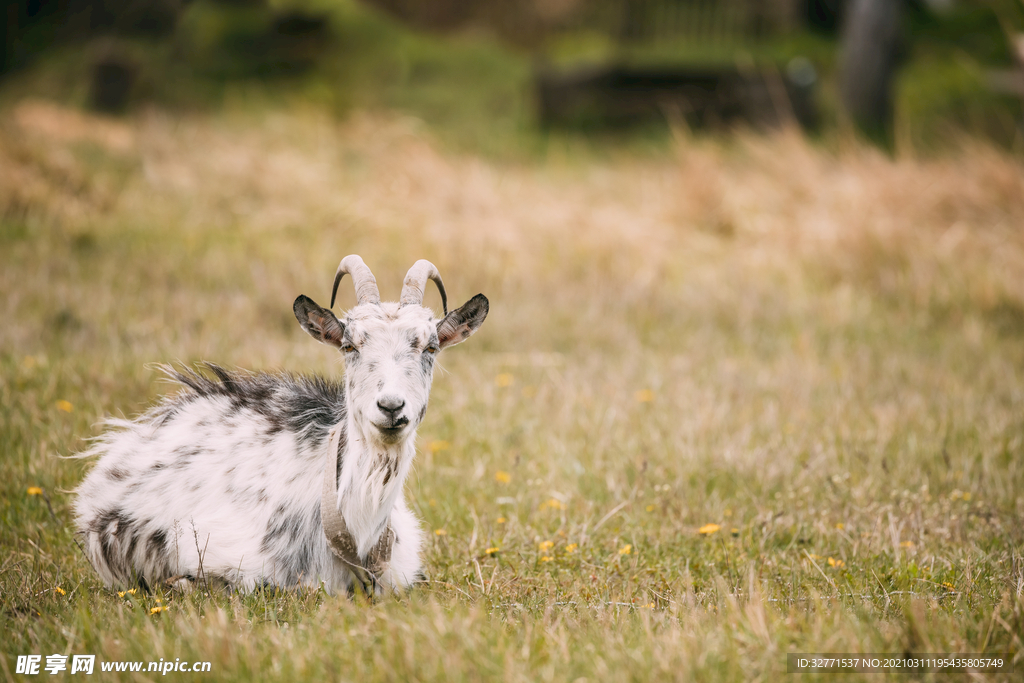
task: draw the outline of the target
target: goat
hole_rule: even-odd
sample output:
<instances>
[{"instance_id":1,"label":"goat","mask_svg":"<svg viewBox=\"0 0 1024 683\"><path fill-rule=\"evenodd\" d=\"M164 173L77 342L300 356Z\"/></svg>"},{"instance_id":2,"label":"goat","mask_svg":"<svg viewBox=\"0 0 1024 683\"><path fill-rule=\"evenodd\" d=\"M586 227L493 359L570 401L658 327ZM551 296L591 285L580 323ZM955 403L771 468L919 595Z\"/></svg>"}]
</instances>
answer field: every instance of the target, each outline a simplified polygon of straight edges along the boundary
<instances>
[{"instance_id":1,"label":"goat","mask_svg":"<svg viewBox=\"0 0 1024 683\"><path fill-rule=\"evenodd\" d=\"M490 305L481 293L449 314L445 289L435 265L420 259L407 273L399 302L381 302L375 279L360 257L352 254L339 263L330 300L333 308L342 276L352 275L358 302L341 320L302 294L294 302L293 311L302 328L316 340L342 351L346 371L342 381L314 377L229 371L207 363L215 379L195 369L163 367L184 389L133 420L108 420L110 428L81 457L99 456L96 464L76 492L76 525L90 561L107 587L131 585L188 587L205 580L246 592L261 587L323 586L329 591L396 592L424 579L420 554L423 536L419 521L406 504L402 490L415 453L415 433L426 412L436 356L443 349L465 340L483 324ZM437 283L445 316L438 320L422 303L427 278Z\"/></svg>"}]
</instances>

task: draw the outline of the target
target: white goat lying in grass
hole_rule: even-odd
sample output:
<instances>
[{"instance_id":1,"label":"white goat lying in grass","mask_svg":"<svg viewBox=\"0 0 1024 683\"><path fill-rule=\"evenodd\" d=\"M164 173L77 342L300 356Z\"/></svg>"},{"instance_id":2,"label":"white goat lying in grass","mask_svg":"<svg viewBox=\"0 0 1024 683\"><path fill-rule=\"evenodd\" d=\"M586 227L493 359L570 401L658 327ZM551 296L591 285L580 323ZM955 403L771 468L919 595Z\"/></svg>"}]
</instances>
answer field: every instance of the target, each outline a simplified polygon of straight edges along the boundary
<instances>
[{"instance_id":1,"label":"white goat lying in grass","mask_svg":"<svg viewBox=\"0 0 1024 683\"><path fill-rule=\"evenodd\" d=\"M449 314L443 282L433 264L419 260L406 275L399 303L381 302L373 274L357 255L343 259L335 277L331 307L344 274L352 275L358 300L342 321L303 295L292 307L301 326L315 339L340 349L345 359L345 379L231 372L210 364L215 380L193 370L165 370L186 388L134 420L111 420L112 427L83 457L99 456L98 462L77 491L76 519L89 558L106 585L188 585L194 582L220 582L240 591L268 585L284 587L325 585L328 590L398 590L424 578L419 555L423 538L420 523L404 503L403 486L415 453L415 433L426 412L436 354L464 340L479 328L488 313L488 300L480 294ZM427 278L440 289L445 315L438 321L422 304Z\"/></svg>"}]
</instances>

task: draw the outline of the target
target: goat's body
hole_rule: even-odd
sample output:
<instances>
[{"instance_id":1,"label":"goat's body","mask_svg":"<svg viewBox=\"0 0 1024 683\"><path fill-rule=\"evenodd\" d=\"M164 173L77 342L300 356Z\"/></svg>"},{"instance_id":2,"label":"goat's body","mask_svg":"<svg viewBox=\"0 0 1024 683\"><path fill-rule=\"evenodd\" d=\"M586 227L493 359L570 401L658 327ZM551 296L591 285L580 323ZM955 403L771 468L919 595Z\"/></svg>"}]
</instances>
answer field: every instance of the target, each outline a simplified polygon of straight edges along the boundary
<instances>
[{"instance_id":1,"label":"goat's body","mask_svg":"<svg viewBox=\"0 0 1024 683\"><path fill-rule=\"evenodd\" d=\"M322 529L320 504L330 429L348 424L344 386L321 379L283 375L229 373L210 365L220 382L192 372L173 373L187 388L133 421L112 421L113 428L86 454L100 457L78 491L76 517L87 555L106 585L221 582L243 591L267 584L285 588L323 585L330 591L351 590L353 576L331 550ZM401 489L411 461L411 443L403 451L362 453L359 438L341 438L339 509L352 507L350 527L361 554L367 552L390 522L395 538L391 559L381 583L393 589L407 586L421 576L419 552L423 532L405 503Z\"/></svg>"}]
</instances>

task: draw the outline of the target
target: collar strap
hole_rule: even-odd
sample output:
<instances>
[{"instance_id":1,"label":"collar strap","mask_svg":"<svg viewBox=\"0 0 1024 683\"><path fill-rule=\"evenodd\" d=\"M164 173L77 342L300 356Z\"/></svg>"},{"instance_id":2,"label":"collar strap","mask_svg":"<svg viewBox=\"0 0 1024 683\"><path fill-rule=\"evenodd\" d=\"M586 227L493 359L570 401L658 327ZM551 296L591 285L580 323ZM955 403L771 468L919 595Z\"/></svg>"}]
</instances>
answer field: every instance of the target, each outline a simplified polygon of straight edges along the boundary
<instances>
[{"instance_id":1,"label":"collar strap","mask_svg":"<svg viewBox=\"0 0 1024 683\"><path fill-rule=\"evenodd\" d=\"M339 424L329 431L328 453L321 500L321 516L324 533L333 554L345 564L366 595L372 596L376 585L390 560L395 536L389 520L377 543L370 549L364 561L360 560L355 540L351 534L338 508L338 459L342 445L340 437L342 429Z\"/></svg>"}]
</instances>

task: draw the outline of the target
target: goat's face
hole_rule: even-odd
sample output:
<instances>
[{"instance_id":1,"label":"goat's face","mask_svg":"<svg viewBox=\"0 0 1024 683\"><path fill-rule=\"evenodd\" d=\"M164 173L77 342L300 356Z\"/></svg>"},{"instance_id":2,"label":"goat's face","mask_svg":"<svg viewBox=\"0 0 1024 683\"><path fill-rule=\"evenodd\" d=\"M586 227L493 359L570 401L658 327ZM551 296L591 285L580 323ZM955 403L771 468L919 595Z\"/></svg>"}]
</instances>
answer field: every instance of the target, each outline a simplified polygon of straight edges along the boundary
<instances>
[{"instance_id":1,"label":"goat's face","mask_svg":"<svg viewBox=\"0 0 1024 683\"><path fill-rule=\"evenodd\" d=\"M442 349L463 341L479 328L488 313L488 300L480 293L458 309L439 320L427 309L418 304L380 303L362 303L348 311L343 321L305 296L298 296L293 308L300 325L317 340L336 347L344 354L346 369L346 388L348 409L363 437L387 444L396 444L408 438L423 420L427 407L435 359Z\"/></svg>"},{"instance_id":2,"label":"goat's face","mask_svg":"<svg viewBox=\"0 0 1024 683\"><path fill-rule=\"evenodd\" d=\"M363 426L363 432L390 444L401 440L417 427L425 415L431 385L434 362L441 345L431 311L419 306L399 307L395 304L361 305L349 312L345 319L341 349L345 358L348 407L357 423Z\"/></svg>"}]
</instances>

